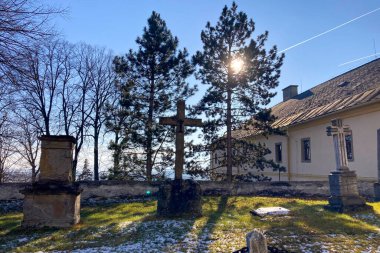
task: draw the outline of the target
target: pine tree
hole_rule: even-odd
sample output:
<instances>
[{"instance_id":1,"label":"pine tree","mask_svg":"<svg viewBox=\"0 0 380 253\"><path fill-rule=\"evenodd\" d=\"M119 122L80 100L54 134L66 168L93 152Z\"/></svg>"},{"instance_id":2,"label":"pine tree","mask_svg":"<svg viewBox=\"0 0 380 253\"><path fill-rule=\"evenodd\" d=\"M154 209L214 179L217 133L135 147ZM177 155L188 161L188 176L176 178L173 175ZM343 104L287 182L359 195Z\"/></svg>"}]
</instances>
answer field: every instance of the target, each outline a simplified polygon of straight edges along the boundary
<instances>
[{"instance_id":1,"label":"pine tree","mask_svg":"<svg viewBox=\"0 0 380 253\"><path fill-rule=\"evenodd\" d=\"M256 158L252 163L260 168L270 166L271 162L262 158L270 151L264 147L259 147L241 140L234 139L232 133L240 128L252 125L264 131L264 133L273 131L270 126L274 119L269 110L263 109L275 94L269 90L278 86L280 71L284 55L278 56L276 46L267 51L264 46L268 36L268 31L258 36L256 40L252 38L255 27L253 20L248 18L244 12L238 12L236 2L230 8L224 7L217 23L214 27L208 22L201 34L203 45L203 50L194 56L194 61L199 67L196 77L204 83L209 86L205 94L195 109L199 113L204 113L207 119L205 123L204 136L209 143L215 143L221 131L226 132L225 139L219 141L219 149L226 150L227 181L232 181L232 167L247 161L248 156L246 152L239 154L241 150L249 150Z\"/></svg>"},{"instance_id":2,"label":"pine tree","mask_svg":"<svg viewBox=\"0 0 380 253\"><path fill-rule=\"evenodd\" d=\"M123 57L116 57L114 61L116 71L121 82L127 83L134 82L134 87L130 94L129 100L133 102L136 113L135 118L139 122L135 124L137 130L132 136L131 142L137 144L137 150L141 151L137 158L145 162L146 178L148 181L152 181L152 171L154 166L156 171L161 171L168 167L172 166L172 159L166 159L165 155L171 153L168 143L172 140L173 136L171 129L167 126L158 125L158 117L174 112L176 102L179 98L186 99L194 93L196 87L190 87L185 79L194 72L194 67L188 59L188 54L186 49L178 50L178 39L172 35L165 22L158 13L153 12L148 21L148 25L144 29L142 36L137 38L138 49L135 51L131 50Z\"/></svg>"},{"instance_id":3,"label":"pine tree","mask_svg":"<svg viewBox=\"0 0 380 253\"><path fill-rule=\"evenodd\" d=\"M88 160L89 159L85 159L81 174L78 177L78 181L89 181L93 180L93 176L92 172L89 167Z\"/></svg>"},{"instance_id":4,"label":"pine tree","mask_svg":"<svg viewBox=\"0 0 380 253\"><path fill-rule=\"evenodd\" d=\"M116 81L115 86L114 95L111 103L107 104L105 109L106 121L106 127L108 132L113 134L113 138L109 144L108 149L112 151L113 165L109 170L109 179L120 179L118 180L126 179L126 174L129 174L134 166L122 166L128 158L124 154L125 151L132 150L136 147L131 142L131 134L135 133L135 119L137 115L131 99L126 99L131 97L130 91L133 86L132 82L121 85Z\"/></svg>"}]
</instances>

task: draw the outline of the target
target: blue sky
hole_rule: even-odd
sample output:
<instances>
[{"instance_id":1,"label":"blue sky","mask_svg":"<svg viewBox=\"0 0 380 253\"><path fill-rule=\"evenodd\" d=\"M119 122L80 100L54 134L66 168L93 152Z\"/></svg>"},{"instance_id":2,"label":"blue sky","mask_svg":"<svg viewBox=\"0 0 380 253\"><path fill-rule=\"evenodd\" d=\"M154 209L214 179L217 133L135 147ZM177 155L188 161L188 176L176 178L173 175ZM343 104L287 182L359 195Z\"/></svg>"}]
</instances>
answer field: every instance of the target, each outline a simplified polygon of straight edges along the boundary
<instances>
[{"instance_id":1,"label":"blue sky","mask_svg":"<svg viewBox=\"0 0 380 253\"><path fill-rule=\"evenodd\" d=\"M129 49L135 47L135 38L141 35L147 19L153 10L157 11L167 23L173 34L179 38L181 47L186 47L191 54L202 47L200 33L208 21L215 25L224 5L231 5L232 1L200 0L138 0L115 0L109 1L91 0L67 0L47 3L67 8L68 12L64 17L58 17L53 20L56 27L69 42L83 42L109 48L116 54L124 54ZM380 53L380 10L338 29L287 51L282 71L278 93L272 104L279 103L282 99L281 89L292 84L299 84L299 90L304 91L322 82L371 60L376 59L373 57L342 66L340 64L376 53L374 43ZM323 0L313 1L297 0L287 1L269 0L261 1L245 0L236 2L241 10L247 13L256 23L256 36L266 30L269 31L268 47L275 44L282 50L362 15L376 9L380 8L380 0L374 0L356 1L352 0ZM200 94L191 99L190 103L199 100ZM190 82L196 82L193 78Z\"/></svg>"}]
</instances>

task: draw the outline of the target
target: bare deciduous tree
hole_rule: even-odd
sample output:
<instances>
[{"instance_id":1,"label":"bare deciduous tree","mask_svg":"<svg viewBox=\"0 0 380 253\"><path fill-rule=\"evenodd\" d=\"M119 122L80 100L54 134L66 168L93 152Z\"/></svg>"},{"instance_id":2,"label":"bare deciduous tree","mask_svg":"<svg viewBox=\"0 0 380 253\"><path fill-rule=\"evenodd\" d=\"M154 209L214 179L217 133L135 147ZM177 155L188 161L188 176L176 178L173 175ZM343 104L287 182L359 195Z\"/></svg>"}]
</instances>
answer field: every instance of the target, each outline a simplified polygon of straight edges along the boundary
<instances>
[{"instance_id":1,"label":"bare deciduous tree","mask_svg":"<svg viewBox=\"0 0 380 253\"><path fill-rule=\"evenodd\" d=\"M5 114L0 120L0 183L2 183L6 180L8 171L14 164L14 160L12 160L12 156L16 153L12 145L13 133L12 128L7 116Z\"/></svg>"},{"instance_id":2,"label":"bare deciduous tree","mask_svg":"<svg viewBox=\"0 0 380 253\"><path fill-rule=\"evenodd\" d=\"M32 50L34 42L42 41L47 37L52 35L54 33L48 23L51 16L62 13L62 10L52 8L42 4L38 5L32 0L2 0L0 3L0 74L2 75L19 67L19 61L23 61L21 52L26 52Z\"/></svg>"},{"instance_id":3,"label":"bare deciduous tree","mask_svg":"<svg viewBox=\"0 0 380 253\"><path fill-rule=\"evenodd\" d=\"M65 107L70 116L65 118L65 132L74 136L76 140L76 144L74 152L73 169L73 175L75 179L79 156L79 155L85 141L89 125L88 123L90 115L93 110L93 104L90 103L89 92L92 86L91 73L94 67L94 62L91 56L92 47L83 43L76 46L75 53L74 73L76 81L75 85L67 88L67 99L71 99L71 102L67 103L71 106Z\"/></svg>"},{"instance_id":4,"label":"bare deciduous tree","mask_svg":"<svg viewBox=\"0 0 380 253\"><path fill-rule=\"evenodd\" d=\"M112 64L113 58L112 54L104 49L100 48L92 48L91 57L94 61L94 64L91 70L91 74L92 88L90 94L91 98L91 102L93 109L91 114L89 123L92 129L92 135L94 142L94 179L99 181L99 141L102 130L106 121L106 117L105 112L106 106L110 98L114 91L115 74L112 68Z\"/></svg>"},{"instance_id":5,"label":"bare deciduous tree","mask_svg":"<svg viewBox=\"0 0 380 253\"><path fill-rule=\"evenodd\" d=\"M29 114L22 114L18 112L17 115L17 125L18 129L14 137L16 141L14 150L25 160L30 167L31 171L31 180L33 184L36 180L39 172L38 161L39 151L40 145L39 134L37 129L33 127L33 124L30 124L31 118Z\"/></svg>"},{"instance_id":6,"label":"bare deciduous tree","mask_svg":"<svg viewBox=\"0 0 380 253\"><path fill-rule=\"evenodd\" d=\"M26 62L26 66L24 66L22 77L17 79L16 85L19 91L19 95L18 97L22 102L23 107L29 112L32 119L33 124L36 124L36 128L43 134L50 135L53 128L56 134L58 131L57 126L52 127L54 117L56 117L57 96L63 85L67 82L70 77L69 69L66 67L70 58L69 49L68 51L69 43L57 40L52 40L38 46L37 45L35 50L27 54Z\"/></svg>"}]
</instances>

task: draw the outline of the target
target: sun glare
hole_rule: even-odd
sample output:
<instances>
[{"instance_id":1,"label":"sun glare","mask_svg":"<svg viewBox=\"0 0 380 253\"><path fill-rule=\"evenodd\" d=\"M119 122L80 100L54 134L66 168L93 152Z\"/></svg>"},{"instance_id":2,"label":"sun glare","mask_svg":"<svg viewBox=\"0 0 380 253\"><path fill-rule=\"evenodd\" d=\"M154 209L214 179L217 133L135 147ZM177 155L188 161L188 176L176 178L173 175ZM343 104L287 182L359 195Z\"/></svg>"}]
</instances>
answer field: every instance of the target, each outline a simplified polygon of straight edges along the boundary
<instances>
[{"instance_id":1,"label":"sun glare","mask_svg":"<svg viewBox=\"0 0 380 253\"><path fill-rule=\"evenodd\" d=\"M238 58L234 59L231 63L231 67L234 73L237 74L243 69L244 65L244 61L242 59Z\"/></svg>"}]
</instances>

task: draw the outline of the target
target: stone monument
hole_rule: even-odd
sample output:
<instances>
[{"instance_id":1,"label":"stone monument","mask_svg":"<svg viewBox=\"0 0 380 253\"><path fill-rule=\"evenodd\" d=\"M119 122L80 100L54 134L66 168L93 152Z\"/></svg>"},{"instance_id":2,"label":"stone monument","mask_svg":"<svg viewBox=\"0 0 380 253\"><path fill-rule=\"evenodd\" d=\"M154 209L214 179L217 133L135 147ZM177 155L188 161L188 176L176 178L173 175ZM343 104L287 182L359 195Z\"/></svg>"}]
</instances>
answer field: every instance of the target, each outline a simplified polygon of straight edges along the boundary
<instances>
[{"instance_id":1,"label":"stone monument","mask_svg":"<svg viewBox=\"0 0 380 253\"><path fill-rule=\"evenodd\" d=\"M184 215L199 216L201 215L201 189L199 183L193 180L183 180L182 178L184 161L184 134L185 126L202 126L202 121L199 119L190 119L185 117L185 101L179 100L177 103L177 115L173 117L160 117L160 124L165 125L170 125L175 126L176 130L175 157L175 179L165 181L160 187L158 193L158 200L157 211L158 215L168 217Z\"/></svg>"},{"instance_id":2,"label":"stone monument","mask_svg":"<svg viewBox=\"0 0 380 253\"><path fill-rule=\"evenodd\" d=\"M377 157L378 165L377 163L378 171L378 183L377 181L374 185L375 201L380 201L380 129L378 129L377 132Z\"/></svg>"},{"instance_id":3,"label":"stone monument","mask_svg":"<svg viewBox=\"0 0 380 253\"><path fill-rule=\"evenodd\" d=\"M266 239L263 233L256 229L246 234L246 240L248 251L250 253L266 253L268 252L268 248Z\"/></svg>"},{"instance_id":4,"label":"stone monument","mask_svg":"<svg viewBox=\"0 0 380 253\"><path fill-rule=\"evenodd\" d=\"M334 119L332 122L332 126L327 127L327 136L333 136L333 140L336 160L336 171L331 172L329 176L330 193L331 195L328 200L329 204L326 208L330 210L341 212L354 211L368 208L364 199L358 195L357 177L355 171L349 170L346 149L345 138L345 134L352 132L348 126L343 126L341 119Z\"/></svg>"},{"instance_id":5,"label":"stone monument","mask_svg":"<svg viewBox=\"0 0 380 253\"><path fill-rule=\"evenodd\" d=\"M73 150L75 143L75 138L71 136L40 136L41 144L40 171L39 181L21 191L25 196L23 209L24 217L22 223L22 227L69 227L80 222L80 195L82 191L78 185L73 183L72 170L72 164Z\"/></svg>"}]
</instances>

